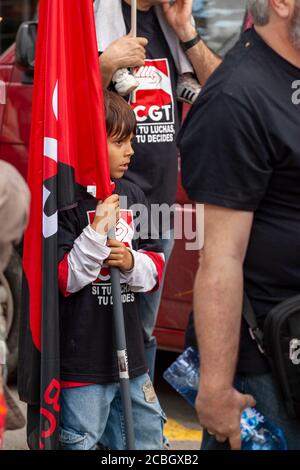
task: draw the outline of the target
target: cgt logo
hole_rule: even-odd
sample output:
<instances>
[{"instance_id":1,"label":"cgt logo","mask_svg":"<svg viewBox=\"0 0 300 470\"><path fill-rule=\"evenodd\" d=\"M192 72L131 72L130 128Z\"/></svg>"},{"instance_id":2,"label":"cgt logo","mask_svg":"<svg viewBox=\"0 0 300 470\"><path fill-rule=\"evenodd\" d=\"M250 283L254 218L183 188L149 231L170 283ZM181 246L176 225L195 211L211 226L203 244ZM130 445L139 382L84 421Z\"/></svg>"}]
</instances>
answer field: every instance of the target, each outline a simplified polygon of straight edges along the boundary
<instances>
[{"instance_id":1,"label":"cgt logo","mask_svg":"<svg viewBox=\"0 0 300 470\"><path fill-rule=\"evenodd\" d=\"M128 247L132 249L132 241L134 234L134 225L133 214L132 210L120 209L120 218L116 227L116 239L124 244ZM101 269L99 274L99 278L94 282L96 283L101 282L105 282L110 280L110 270L104 265ZM88 211L87 215L89 223L90 225L93 221L95 216L95 211Z\"/></svg>"},{"instance_id":2,"label":"cgt logo","mask_svg":"<svg viewBox=\"0 0 300 470\"><path fill-rule=\"evenodd\" d=\"M292 339L290 342L290 350L289 355L291 362L295 365L299 365L300 363L300 340L298 339Z\"/></svg>"},{"instance_id":3,"label":"cgt logo","mask_svg":"<svg viewBox=\"0 0 300 470\"><path fill-rule=\"evenodd\" d=\"M138 123L149 124L157 123L164 124L174 123L174 115L173 96L170 75L169 65L167 59L163 59L149 60L147 59L144 66L137 69L135 73L135 77L139 83L138 88L132 93L131 100L131 106L135 113L136 117Z\"/></svg>"}]
</instances>

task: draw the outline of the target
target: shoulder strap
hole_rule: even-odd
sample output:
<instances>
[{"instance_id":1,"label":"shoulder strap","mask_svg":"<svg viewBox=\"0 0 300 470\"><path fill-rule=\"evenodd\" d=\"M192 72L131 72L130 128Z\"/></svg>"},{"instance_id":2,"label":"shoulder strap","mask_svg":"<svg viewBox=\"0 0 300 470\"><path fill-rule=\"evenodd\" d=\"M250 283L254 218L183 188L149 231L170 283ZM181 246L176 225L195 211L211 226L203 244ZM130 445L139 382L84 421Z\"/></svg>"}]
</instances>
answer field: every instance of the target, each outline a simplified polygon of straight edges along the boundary
<instances>
[{"instance_id":1,"label":"shoulder strap","mask_svg":"<svg viewBox=\"0 0 300 470\"><path fill-rule=\"evenodd\" d=\"M244 291L243 307L243 311L242 309L243 316L248 325L251 338L256 341L259 351L263 354L265 354L264 347L263 337L263 333L262 331L258 326L255 314L249 299L246 293Z\"/></svg>"}]
</instances>

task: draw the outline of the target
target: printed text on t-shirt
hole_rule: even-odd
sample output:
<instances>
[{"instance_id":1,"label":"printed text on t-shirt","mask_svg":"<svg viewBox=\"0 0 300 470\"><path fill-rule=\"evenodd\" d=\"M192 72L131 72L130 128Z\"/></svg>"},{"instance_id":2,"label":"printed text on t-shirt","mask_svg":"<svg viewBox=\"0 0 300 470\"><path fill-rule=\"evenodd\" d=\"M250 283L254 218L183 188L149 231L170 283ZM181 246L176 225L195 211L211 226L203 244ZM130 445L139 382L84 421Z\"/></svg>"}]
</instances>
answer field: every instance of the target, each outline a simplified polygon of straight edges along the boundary
<instances>
[{"instance_id":1,"label":"printed text on t-shirt","mask_svg":"<svg viewBox=\"0 0 300 470\"><path fill-rule=\"evenodd\" d=\"M131 106L135 113L137 121L137 142L141 144L146 143L152 143L173 142L175 138L175 127L174 106L169 66L167 59L163 59L149 60L147 59L144 66L136 69L135 76L139 82L138 88L132 93L131 100Z\"/></svg>"}]
</instances>

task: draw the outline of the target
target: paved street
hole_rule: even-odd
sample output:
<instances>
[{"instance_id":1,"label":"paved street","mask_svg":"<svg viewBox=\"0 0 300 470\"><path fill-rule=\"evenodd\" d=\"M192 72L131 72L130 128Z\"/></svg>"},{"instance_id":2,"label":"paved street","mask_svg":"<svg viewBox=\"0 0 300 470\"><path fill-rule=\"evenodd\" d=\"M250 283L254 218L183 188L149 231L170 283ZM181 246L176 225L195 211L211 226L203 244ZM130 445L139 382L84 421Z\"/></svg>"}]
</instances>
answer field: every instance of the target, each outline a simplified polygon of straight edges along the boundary
<instances>
[{"instance_id":1,"label":"paved street","mask_svg":"<svg viewBox=\"0 0 300 470\"><path fill-rule=\"evenodd\" d=\"M168 417L168 422L166 426L165 433L170 441L171 449L182 450L199 450L202 436L202 432L195 413L194 409L167 384L162 377L164 371L176 358L178 354L176 353L169 353L160 351L157 357L155 386L161 404Z\"/></svg>"},{"instance_id":2,"label":"paved street","mask_svg":"<svg viewBox=\"0 0 300 470\"><path fill-rule=\"evenodd\" d=\"M170 441L171 446L171 450L198 450L200 446L200 441L202 433L195 414L194 410L163 380L162 375L163 371L175 360L177 354L162 352L158 352L157 363L156 390L162 406L168 417L168 422L165 431L166 435ZM25 428L17 431L7 431L5 438L5 450L27 450L25 432ZM17 399L16 386L11 386L11 390ZM20 406L24 413L26 413L26 405L20 402Z\"/></svg>"},{"instance_id":3,"label":"paved street","mask_svg":"<svg viewBox=\"0 0 300 470\"><path fill-rule=\"evenodd\" d=\"M4 448L4 450L26 450L28 449L26 443L25 428L23 428L23 429L15 431L7 431L5 435ZM25 416L26 414L26 406L23 402L18 402L24 414ZM14 386L9 388L11 389L11 390L16 400L17 400L17 396L16 387Z\"/></svg>"}]
</instances>

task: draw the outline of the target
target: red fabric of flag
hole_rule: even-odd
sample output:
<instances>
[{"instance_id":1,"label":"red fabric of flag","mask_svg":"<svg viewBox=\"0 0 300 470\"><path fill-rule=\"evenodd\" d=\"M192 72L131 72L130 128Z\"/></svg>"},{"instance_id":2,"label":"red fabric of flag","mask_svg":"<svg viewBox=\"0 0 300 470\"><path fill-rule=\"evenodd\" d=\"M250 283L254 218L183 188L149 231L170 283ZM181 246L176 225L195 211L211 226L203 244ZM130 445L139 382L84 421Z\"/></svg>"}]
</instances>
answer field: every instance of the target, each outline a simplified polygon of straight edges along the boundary
<instances>
[{"instance_id":1,"label":"red fabric of flag","mask_svg":"<svg viewBox=\"0 0 300 470\"><path fill-rule=\"evenodd\" d=\"M59 394L60 390L59 373L59 328L57 262L57 210L74 206L79 197L83 198L87 190L100 200L111 194L102 90L92 0L40 0L36 53L28 180L32 196L30 222L25 236L23 263L24 270L23 295L23 308L20 347L19 388L20 397L29 404L29 441L33 448L55 449L58 445Z\"/></svg>"}]
</instances>

